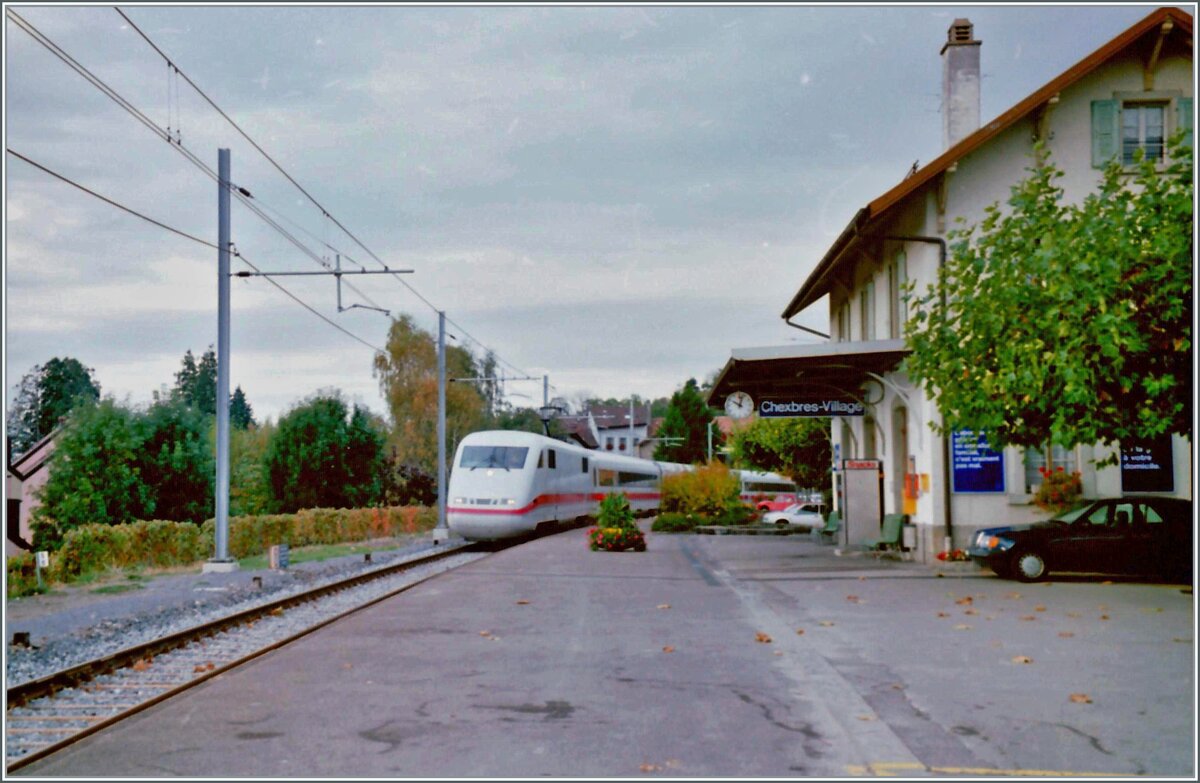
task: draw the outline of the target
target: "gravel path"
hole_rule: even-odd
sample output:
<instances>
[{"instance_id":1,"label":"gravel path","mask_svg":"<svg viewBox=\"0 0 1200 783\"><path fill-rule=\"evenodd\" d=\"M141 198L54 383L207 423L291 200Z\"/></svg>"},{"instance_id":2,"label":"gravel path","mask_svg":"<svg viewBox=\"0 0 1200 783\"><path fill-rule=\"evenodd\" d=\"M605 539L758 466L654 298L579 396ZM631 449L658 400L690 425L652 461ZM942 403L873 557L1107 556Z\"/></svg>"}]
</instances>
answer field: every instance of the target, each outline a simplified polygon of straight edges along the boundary
<instances>
[{"instance_id":1,"label":"gravel path","mask_svg":"<svg viewBox=\"0 0 1200 783\"><path fill-rule=\"evenodd\" d=\"M427 537L395 541L395 548L375 550L368 565L361 554L295 565L285 571L258 570L207 574L196 572L156 577L137 584L137 589L111 594L95 594L95 586L60 589L51 594L8 600L5 607L6 688L132 645L169 634L259 603L270 601L364 571L462 544L449 543L436 548ZM14 633L29 632L33 647L17 647L10 644ZM262 580L261 589L253 583L256 576Z\"/></svg>"}]
</instances>

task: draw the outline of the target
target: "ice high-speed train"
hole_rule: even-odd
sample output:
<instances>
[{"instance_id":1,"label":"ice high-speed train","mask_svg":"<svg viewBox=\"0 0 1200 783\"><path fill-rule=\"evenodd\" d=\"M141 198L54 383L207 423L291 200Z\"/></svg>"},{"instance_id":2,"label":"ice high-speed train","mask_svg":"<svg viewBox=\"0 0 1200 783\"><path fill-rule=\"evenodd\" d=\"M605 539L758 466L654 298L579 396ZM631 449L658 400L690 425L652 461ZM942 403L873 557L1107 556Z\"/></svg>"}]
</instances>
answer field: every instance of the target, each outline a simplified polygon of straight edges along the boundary
<instances>
[{"instance_id":1,"label":"ice high-speed train","mask_svg":"<svg viewBox=\"0 0 1200 783\"><path fill-rule=\"evenodd\" d=\"M692 469L688 465L652 461L585 448L532 433L516 431L482 431L465 436L457 448L448 484L447 524L451 531L469 540L496 540L536 532L538 528L573 522L594 515L601 500L609 493L624 493L636 513L657 510L660 498L659 486L662 476ZM767 495L773 498L795 494L796 485L778 474L738 471L742 482L742 498L747 501Z\"/></svg>"}]
</instances>

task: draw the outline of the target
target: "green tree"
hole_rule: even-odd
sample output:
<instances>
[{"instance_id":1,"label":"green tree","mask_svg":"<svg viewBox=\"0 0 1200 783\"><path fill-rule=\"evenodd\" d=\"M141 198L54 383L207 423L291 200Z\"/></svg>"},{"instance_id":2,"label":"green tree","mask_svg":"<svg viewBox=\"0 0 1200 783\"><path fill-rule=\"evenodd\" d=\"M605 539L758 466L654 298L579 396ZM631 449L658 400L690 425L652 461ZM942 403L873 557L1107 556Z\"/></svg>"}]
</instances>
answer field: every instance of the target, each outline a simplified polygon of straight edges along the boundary
<instances>
[{"instance_id":1,"label":"green tree","mask_svg":"<svg viewBox=\"0 0 1200 783\"><path fill-rule=\"evenodd\" d=\"M252 409L243 391L239 384L231 396L229 411L231 428L238 430L244 430L255 425L255 421Z\"/></svg>"},{"instance_id":2,"label":"green tree","mask_svg":"<svg viewBox=\"0 0 1200 783\"><path fill-rule=\"evenodd\" d=\"M54 430L76 405L93 403L100 399L100 386L94 377L94 371L72 357L60 358L55 357L42 365L34 366L21 380L17 388L17 396L7 416L8 452L9 461L25 453L28 449Z\"/></svg>"},{"instance_id":3,"label":"green tree","mask_svg":"<svg viewBox=\"0 0 1200 783\"><path fill-rule=\"evenodd\" d=\"M673 394L657 437L661 438L655 450L654 459L659 460L686 463L704 463L708 455L708 423L714 419L713 413L705 401L695 380L690 378L682 388ZM722 443L721 432L713 427L713 448L715 453Z\"/></svg>"},{"instance_id":4,"label":"green tree","mask_svg":"<svg viewBox=\"0 0 1200 783\"><path fill-rule=\"evenodd\" d=\"M142 479L140 461L143 435L133 412L107 399L94 406L81 406L73 410L50 458L48 479L41 492L41 504L34 512L32 524L35 549L56 549L67 531L81 525L91 523L110 524L148 518L154 506L151 490Z\"/></svg>"},{"instance_id":5,"label":"green tree","mask_svg":"<svg viewBox=\"0 0 1200 783\"><path fill-rule=\"evenodd\" d=\"M229 514L233 516L270 513L273 506L269 482L264 466L267 450L275 427L267 421L263 424L240 429L232 428L230 434L230 485ZM215 436L215 420L210 431Z\"/></svg>"},{"instance_id":6,"label":"green tree","mask_svg":"<svg viewBox=\"0 0 1200 783\"><path fill-rule=\"evenodd\" d=\"M438 394L436 341L432 335L418 328L408 315L393 320L389 332L386 354L377 354L374 363L374 373L389 407L391 428L389 443L396 451L398 464L409 465L435 476L437 472L437 398ZM447 460L451 459L459 440L486 425L485 401L474 383L448 383L446 390L446 412ZM470 352L457 346L446 346L446 375L448 379L482 377Z\"/></svg>"},{"instance_id":7,"label":"green tree","mask_svg":"<svg viewBox=\"0 0 1200 783\"><path fill-rule=\"evenodd\" d=\"M384 437L374 426L366 413L357 406L351 411L338 393L326 392L313 397L291 410L280 419L268 446L264 464L270 487L274 512L290 513L303 508L330 507L360 507L376 503L380 499Z\"/></svg>"},{"instance_id":8,"label":"green tree","mask_svg":"<svg viewBox=\"0 0 1200 783\"><path fill-rule=\"evenodd\" d=\"M140 478L153 502L146 511L152 517L140 517L200 523L214 514L215 448L209 433L210 418L202 412L179 401L171 400L152 405L145 413L135 417L140 437L140 446L136 461Z\"/></svg>"},{"instance_id":9,"label":"green tree","mask_svg":"<svg viewBox=\"0 0 1200 783\"><path fill-rule=\"evenodd\" d=\"M993 444L1035 446L1051 441L1063 445L1142 440L1166 433L1190 434L1192 403L1192 341L1193 175L1191 147L1171 144L1166 165L1140 159L1130 170L1115 162L1104 170L1099 189L1077 205L1063 203L1063 190L1055 183L1062 175L1039 146L1029 176L1012 188L1007 212L992 204L981 223L952 232L952 251L933 288L911 299L916 308L908 326L908 373L936 397L946 428L985 431Z\"/></svg>"},{"instance_id":10,"label":"green tree","mask_svg":"<svg viewBox=\"0 0 1200 783\"><path fill-rule=\"evenodd\" d=\"M187 404L209 415L216 415L216 405L217 361L211 345L197 363L189 349L181 361L181 370L175 375L176 381L173 393Z\"/></svg>"},{"instance_id":11,"label":"green tree","mask_svg":"<svg viewBox=\"0 0 1200 783\"><path fill-rule=\"evenodd\" d=\"M755 470L778 472L791 478L803 489L824 489L827 485L832 456L828 419L803 418L770 418L756 420L732 433L730 440L732 462L737 467Z\"/></svg>"},{"instance_id":12,"label":"green tree","mask_svg":"<svg viewBox=\"0 0 1200 783\"><path fill-rule=\"evenodd\" d=\"M215 469L209 417L177 400L162 401L139 413L106 399L97 405L77 407L72 413L50 459L49 475L41 495L41 505L35 512L34 545L56 547L65 531L87 523L118 524L143 519L201 522L213 513Z\"/></svg>"}]
</instances>

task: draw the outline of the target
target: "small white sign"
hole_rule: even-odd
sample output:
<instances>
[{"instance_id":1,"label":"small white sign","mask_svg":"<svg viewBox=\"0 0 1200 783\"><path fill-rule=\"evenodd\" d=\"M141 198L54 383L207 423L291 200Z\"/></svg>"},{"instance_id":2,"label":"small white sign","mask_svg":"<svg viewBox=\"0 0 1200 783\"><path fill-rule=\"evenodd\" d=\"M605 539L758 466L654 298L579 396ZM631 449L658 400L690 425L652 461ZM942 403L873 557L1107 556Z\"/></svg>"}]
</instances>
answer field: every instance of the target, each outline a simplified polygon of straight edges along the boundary
<instances>
[{"instance_id":1,"label":"small white sign","mask_svg":"<svg viewBox=\"0 0 1200 783\"><path fill-rule=\"evenodd\" d=\"M38 551L36 554L36 565L41 568L47 568L49 565L49 555L48 551Z\"/></svg>"}]
</instances>

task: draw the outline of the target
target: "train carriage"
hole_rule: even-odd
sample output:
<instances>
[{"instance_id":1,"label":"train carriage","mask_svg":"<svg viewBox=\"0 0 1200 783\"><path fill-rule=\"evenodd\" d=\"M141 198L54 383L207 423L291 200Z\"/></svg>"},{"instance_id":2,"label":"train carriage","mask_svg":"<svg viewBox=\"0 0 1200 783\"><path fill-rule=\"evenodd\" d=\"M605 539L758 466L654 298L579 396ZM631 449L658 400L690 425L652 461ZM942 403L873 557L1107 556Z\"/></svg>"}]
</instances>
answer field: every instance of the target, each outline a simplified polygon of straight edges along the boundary
<instances>
[{"instance_id":1,"label":"train carriage","mask_svg":"<svg viewBox=\"0 0 1200 783\"><path fill-rule=\"evenodd\" d=\"M484 431L470 434L461 441L454 458L448 488L447 523L451 531L469 540L494 540L534 533L540 528L576 521L593 515L606 494L624 492L635 512L653 512L659 507L662 476L692 469L688 465L642 459L592 450L532 433L516 431ZM787 480L778 475L738 471L745 491L747 481L779 483Z\"/></svg>"}]
</instances>

